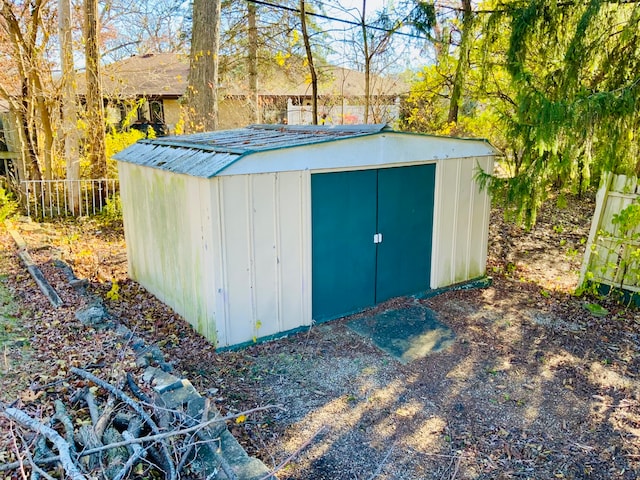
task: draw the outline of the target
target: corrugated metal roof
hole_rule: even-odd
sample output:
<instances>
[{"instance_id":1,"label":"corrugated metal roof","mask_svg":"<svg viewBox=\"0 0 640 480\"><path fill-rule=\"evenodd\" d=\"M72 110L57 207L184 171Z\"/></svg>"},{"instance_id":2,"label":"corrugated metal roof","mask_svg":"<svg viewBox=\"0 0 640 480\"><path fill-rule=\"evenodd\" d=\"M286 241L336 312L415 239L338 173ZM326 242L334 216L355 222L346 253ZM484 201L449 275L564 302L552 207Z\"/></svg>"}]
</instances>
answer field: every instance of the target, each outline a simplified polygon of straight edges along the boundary
<instances>
[{"instance_id":1,"label":"corrugated metal roof","mask_svg":"<svg viewBox=\"0 0 640 480\"><path fill-rule=\"evenodd\" d=\"M163 137L158 139L140 141L115 155L117 160L144 166L158 168L176 173L180 173L207 178L213 177L243 156L258 152L314 144L381 133L387 127L383 123L374 125L320 126L256 125L240 129L219 131L180 136Z\"/></svg>"}]
</instances>

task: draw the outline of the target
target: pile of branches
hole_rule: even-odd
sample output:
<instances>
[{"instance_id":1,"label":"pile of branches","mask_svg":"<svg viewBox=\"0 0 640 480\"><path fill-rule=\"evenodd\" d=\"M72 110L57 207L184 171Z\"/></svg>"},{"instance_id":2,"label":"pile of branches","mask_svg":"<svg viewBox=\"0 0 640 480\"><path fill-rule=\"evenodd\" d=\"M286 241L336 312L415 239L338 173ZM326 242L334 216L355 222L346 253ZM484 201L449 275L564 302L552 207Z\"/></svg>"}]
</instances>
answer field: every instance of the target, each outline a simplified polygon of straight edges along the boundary
<instances>
[{"instance_id":1,"label":"pile of branches","mask_svg":"<svg viewBox=\"0 0 640 480\"><path fill-rule=\"evenodd\" d=\"M67 409L62 401L55 400L55 413L47 420L35 418L22 409L11 406L0 405L0 413L10 420L14 437L14 446L18 461L0 466L0 475L15 472L22 478L54 480L67 477L73 480L86 480L94 478L117 480L132 478L157 478L175 480L179 478L217 478L218 472L230 480L238 478L220 453L219 435L225 429L227 420L271 407L267 406L225 417L217 415L211 418L207 398L201 418L194 418L183 411L161 407L157 398L152 398L137 385L130 373L117 387L82 369L70 368L71 373L85 380L70 398L73 409ZM196 460L205 452L213 461L204 472L202 463Z\"/></svg>"}]
</instances>

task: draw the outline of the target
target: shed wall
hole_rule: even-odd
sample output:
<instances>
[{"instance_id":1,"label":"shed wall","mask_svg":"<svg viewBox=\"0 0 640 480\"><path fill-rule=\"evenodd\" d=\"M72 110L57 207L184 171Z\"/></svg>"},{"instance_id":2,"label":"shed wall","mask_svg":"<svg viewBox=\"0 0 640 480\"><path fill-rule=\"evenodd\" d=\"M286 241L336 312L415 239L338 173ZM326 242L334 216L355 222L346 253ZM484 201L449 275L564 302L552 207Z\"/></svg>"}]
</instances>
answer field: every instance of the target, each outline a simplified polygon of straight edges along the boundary
<instances>
[{"instance_id":1,"label":"shed wall","mask_svg":"<svg viewBox=\"0 0 640 480\"><path fill-rule=\"evenodd\" d=\"M210 183L203 179L120 163L119 172L129 264L129 273L131 277L189 321L195 329L212 341L216 342L216 333L212 323L214 305L208 299L210 291L216 287L210 274L214 266L209 247L212 243L211 230L203 229L203 221L207 221L210 215L207 205L201 201L210 194Z\"/></svg>"},{"instance_id":2,"label":"shed wall","mask_svg":"<svg viewBox=\"0 0 640 480\"><path fill-rule=\"evenodd\" d=\"M310 285L308 279L310 270L309 191L309 172L276 173L219 177L215 179L219 190L216 207L220 221L216 230L220 245L221 288L216 291L218 338L220 346L235 345L284 332L306 325L310 325L311 317Z\"/></svg>"},{"instance_id":3,"label":"shed wall","mask_svg":"<svg viewBox=\"0 0 640 480\"><path fill-rule=\"evenodd\" d=\"M451 285L485 275L488 243L488 229L490 209L490 197L487 191L481 191L474 177L478 166L489 173L493 170L493 157L472 157L438 161L436 173L436 188L435 197L433 257L431 283L432 289Z\"/></svg>"}]
</instances>

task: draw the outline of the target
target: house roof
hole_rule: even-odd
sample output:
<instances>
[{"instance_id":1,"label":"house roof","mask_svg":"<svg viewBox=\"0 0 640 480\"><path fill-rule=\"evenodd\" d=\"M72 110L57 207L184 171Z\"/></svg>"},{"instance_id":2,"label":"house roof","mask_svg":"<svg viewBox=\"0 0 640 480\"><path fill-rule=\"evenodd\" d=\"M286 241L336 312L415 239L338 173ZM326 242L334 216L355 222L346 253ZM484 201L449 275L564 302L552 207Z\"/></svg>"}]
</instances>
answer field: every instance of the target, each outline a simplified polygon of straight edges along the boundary
<instances>
[{"instance_id":1,"label":"house roof","mask_svg":"<svg viewBox=\"0 0 640 480\"><path fill-rule=\"evenodd\" d=\"M186 55L171 53L159 53L132 57L106 65L102 68L103 88L104 95L116 97L154 96L179 97L183 95L188 83L189 59ZM311 96L311 85L307 78L308 72L301 65L291 69L273 64L259 73L258 84L259 94L263 96ZM319 66L319 95L352 97L364 95L365 74L358 71L331 65ZM406 83L395 77L371 76L371 90L374 95L387 95L396 96L409 91ZM222 95L245 95L249 93L245 75L240 78L230 73L221 81L220 90ZM79 90L84 92L85 86L84 76L78 75Z\"/></svg>"},{"instance_id":2,"label":"house roof","mask_svg":"<svg viewBox=\"0 0 640 480\"><path fill-rule=\"evenodd\" d=\"M449 156L454 152L462 152L459 148L450 146L466 142L464 156L479 156L494 155L498 152L484 140L474 140L395 132L382 123L373 125L340 125L336 126L282 125L256 125L234 130L226 130L180 136L173 136L141 141L114 155L117 160L142 166L156 168L172 172L205 178L210 178L222 173L226 169L245 157L258 153L320 144L376 135L384 133L391 133L412 138L431 138L450 145L440 154L445 157Z\"/></svg>"},{"instance_id":3,"label":"house roof","mask_svg":"<svg viewBox=\"0 0 640 480\"><path fill-rule=\"evenodd\" d=\"M189 57L184 55L171 53L159 53L132 57L106 65L102 69L102 87L105 95L117 97L131 97L140 95L178 97L183 95L187 86L189 66ZM80 89L84 92L84 77L80 75L79 80Z\"/></svg>"}]
</instances>

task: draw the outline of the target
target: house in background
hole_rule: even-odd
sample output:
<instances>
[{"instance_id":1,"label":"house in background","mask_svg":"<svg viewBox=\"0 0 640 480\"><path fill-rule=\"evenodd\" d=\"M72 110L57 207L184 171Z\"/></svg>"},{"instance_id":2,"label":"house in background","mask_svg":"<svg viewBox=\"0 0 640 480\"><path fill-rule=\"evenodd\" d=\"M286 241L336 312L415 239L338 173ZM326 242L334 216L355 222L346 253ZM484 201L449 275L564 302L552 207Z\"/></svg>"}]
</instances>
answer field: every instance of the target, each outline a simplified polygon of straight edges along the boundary
<instances>
[{"instance_id":1,"label":"house in background","mask_svg":"<svg viewBox=\"0 0 640 480\"><path fill-rule=\"evenodd\" d=\"M20 180L26 178L22 166L17 127L14 115L11 112L8 102L0 99L0 182L4 181L14 184L18 184Z\"/></svg>"},{"instance_id":2,"label":"house in background","mask_svg":"<svg viewBox=\"0 0 640 480\"><path fill-rule=\"evenodd\" d=\"M184 55L169 53L135 56L104 66L102 86L106 102L107 117L110 124L119 125L137 103L139 107L131 123L149 123L157 129L163 125L169 133L174 133L180 120L180 100L188 86L189 58ZM273 65L258 75L258 95L260 107L260 123L311 124L311 87L305 78L309 75L303 68L289 69L284 66ZM318 100L320 123L329 124L355 124L364 122L364 73L332 65L319 68L320 83ZM256 122L245 75L232 72L222 77L219 89L219 129L237 128ZM399 117L400 97L409 90L405 83L393 78L373 77L369 123L391 123Z\"/></svg>"}]
</instances>

